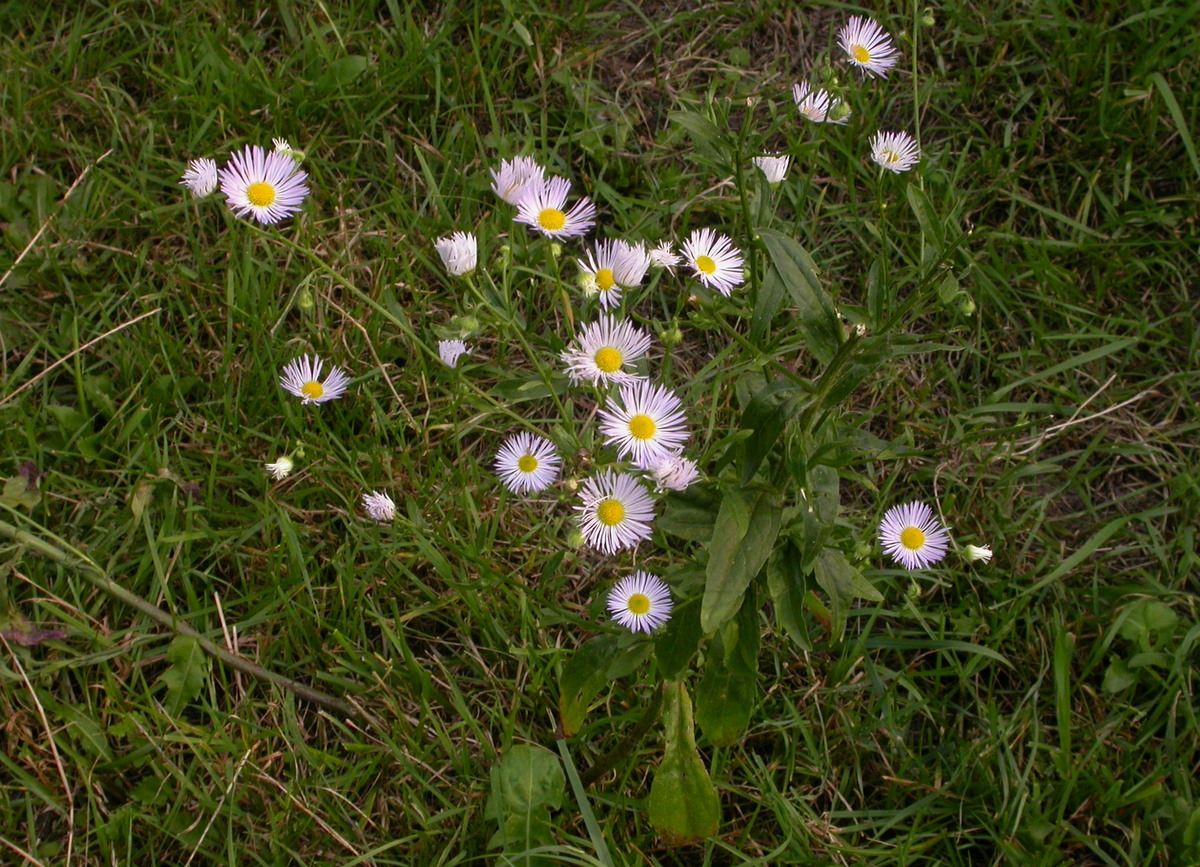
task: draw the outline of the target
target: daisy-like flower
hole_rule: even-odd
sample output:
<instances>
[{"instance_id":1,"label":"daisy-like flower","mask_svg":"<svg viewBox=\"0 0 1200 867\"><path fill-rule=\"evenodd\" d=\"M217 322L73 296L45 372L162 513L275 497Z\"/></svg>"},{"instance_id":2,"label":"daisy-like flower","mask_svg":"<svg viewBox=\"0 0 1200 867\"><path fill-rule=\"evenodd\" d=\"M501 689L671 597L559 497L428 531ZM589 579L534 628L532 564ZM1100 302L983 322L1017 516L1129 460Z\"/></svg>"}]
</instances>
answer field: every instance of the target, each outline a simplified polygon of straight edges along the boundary
<instances>
[{"instance_id":1,"label":"daisy-like flower","mask_svg":"<svg viewBox=\"0 0 1200 867\"><path fill-rule=\"evenodd\" d=\"M302 406L313 402L318 404L342 397L350 380L348 375L338 367L333 366L325 380L320 379L324 361L315 355L311 357L304 356L285 365L279 383L293 395L302 398Z\"/></svg>"},{"instance_id":2,"label":"daisy-like flower","mask_svg":"<svg viewBox=\"0 0 1200 867\"><path fill-rule=\"evenodd\" d=\"M753 158L753 162L763 173L769 184L773 186L779 184L785 179L790 163L790 155L765 155Z\"/></svg>"},{"instance_id":3,"label":"daisy-like flower","mask_svg":"<svg viewBox=\"0 0 1200 867\"><path fill-rule=\"evenodd\" d=\"M394 501L386 493L377 491L363 495L362 502L369 517L377 522L390 522L394 519L396 508Z\"/></svg>"},{"instance_id":4,"label":"daisy-like flower","mask_svg":"<svg viewBox=\"0 0 1200 867\"><path fill-rule=\"evenodd\" d=\"M558 477L561 460L552 442L547 439L524 431L506 440L497 453L495 463L497 475L510 490L520 494L538 492L549 486Z\"/></svg>"},{"instance_id":5,"label":"daisy-like flower","mask_svg":"<svg viewBox=\"0 0 1200 867\"><path fill-rule=\"evenodd\" d=\"M587 325L577 338L577 346L564 351L561 356L566 365L567 372L572 382L586 381L594 385L606 385L610 383L623 383L639 378L625 369L644 355L650 346L650 337L641 329L629 322L603 314L597 321Z\"/></svg>"},{"instance_id":6,"label":"daisy-like flower","mask_svg":"<svg viewBox=\"0 0 1200 867\"><path fill-rule=\"evenodd\" d=\"M644 278L650 264L649 255L642 244L631 245L619 239L598 242L593 250L587 254L586 260L577 260L588 290L594 285L602 306L606 309L611 309L619 303L622 290L637 287Z\"/></svg>"},{"instance_id":7,"label":"daisy-like flower","mask_svg":"<svg viewBox=\"0 0 1200 867\"><path fill-rule=\"evenodd\" d=\"M657 492L662 492L667 490L684 491L699 478L700 474L696 462L678 455L674 455L655 464L650 470L651 475L655 482Z\"/></svg>"},{"instance_id":8,"label":"daisy-like flower","mask_svg":"<svg viewBox=\"0 0 1200 867\"><path fill-rule=\"evenodd\" d=\"M906 132L877 132L872 138L870 143L872 160L880 166L897 174L910 169L920 161L920 151L913 137Z\"/></svg>"},{"instance_id":9,"label":"daisy-like flower","mask_svg":"<svg viewBox=\"0 0 1200 867\"><path fill-rule=\"evenodd\" d=\"M744 282L743 267L743 257L728 237L715 233L712 229L705 228L692 232L682 248L684 260L693 268L695 274L703 283L726 297L730 296L734 288Z\"/></svg>"},{"instance_id":10,"label":"daisy-like flower","mask_svg":"<svg viewBox=\"0 0 1200 867\"><path fill-rule=\"evenodd\" d=\"M993 556L993 552L990 546L983 546L967 545L964 552L967 559L972 562L978 562L989 563Z\"/></svg>"},{"instance_id":11,"label":"daisy-like flower","mask_svg":"<svg viewBox=\"0 0 1200 867\"><path fill-rule=\"evenodd\" d=\"M838 32L837 39L839 45L846 54L850 63L860 69L866 74L871 74L886 78L888 70L897 64L899 55L890 35L873 20L860 16L852 16L847 24Z\"/></svg>"},{"instance_id":12,"label":"daisy-like flower","mask_svg":"<svg viewBox=\"0 0 1200 867\"><path fill-rule=\"evenodd\" d=\"M949 533L940 523L929 506L919 502L892 507L885 513L880 525L878 538L885 552L894 560L910 570L928 567L940 561L945 555L949 542Z\"/></svg>"},{"instance_id":13,"label":"daisy-like flower","mask_svg":"<svg viewBox=\"0 0 1200 867\"><path fill-rule=\"evenodd\" d=\"M297 167L294 158L277 151L268 152L258 146L250 146L231 156L229 164L219 172L221 189L231 210L239 217L252 216L263 225L278 223L299 211L309 191L305 182L308 174Z\"/></svg>"},{"instance_id":14,"label":"daisy-like flower","mask_svg":"<svg viewBox=\"0 0 1200 867\"><path fill-rule=\"evenodd\" d=\"M189 161L187 169L183 175L180 184L187 186L190 192L197 197L206 197L215 191L218 185L218 171L216 161L206 158L202 158Z\"/></svg>"},{"instance_id":15,"label":"daisy-like flower","mask_svg":"<svg viewBox=\"0 0 1200 867\"><path fill-rule=\"evenodd\" d=\"M582 504L574 507L579 514L580 528L586 542L606 554L612 554L622 549L634 547L642 540L649 538L652 532L651 523L654 517L654 502L644 486L633 476L606 469L598 476L584 480L580 494Z\"/></svg>"},{"instance_id":16,"label":"daisy-like flower","mask_svg":"<svg viewBox=\"0 0 1200 867\"><path fill-rule=\"evenodd\" d=\"M265 468L274 480L281 480L286 478L291 473L294 468L294 462L288 455L281 455L273 462L265 464Z\"/></svg>"},{"instance_id":17,"label":"daisy-like flower","mask_svg":"<svg viewBox=\"0 0 1200 867\"><path fill-rule=\"evenodd\" d=\"M545 179L545 170L533 158L524 156L502 161L499 170L490 170L493 192L502 199L512 205L518 205L529 187L542 184Z\"/></svg>"},{"instance_id":18,"label":"daisy-like flower","mask_svg":"<svg viewBox=\"0 0 1200 867\"><path fill-rule=\"evenodd\" d=\"M658 577L643 571L637 571L622 580L609 592L606 607L617 623L635 633L639 632L650 633L669 620L673 604L669 587Z\"/></svg>"},{"instance_id":19,"label":"daisy-like flower","mask_svg":"<svg viewBox=\"0 0 1200 867\"><path fill-rule=\"evenodd\" d=\"M596 208L586 196L582 198L568 211L564 210L571 183L563 177L553 177L546 181L528 185L517 204L518 212L513 220L526 224L542 234L555 239L564 239L583 235L593 227Z\"/></svg>"},{"instance_id":20,"label":"daisy-like flower","mask_svg":"<svg viewBox=\"0 0 1200 867\"><path fill-rule=\"evenodd\" d=\"M680 264L682 260L680 256L674 252L673 245L668 241L664 241L649 250L648 255L651 265L673 271L674 267Z\"/></svg>"},{"instance_id":21,"label":"daisy-like flower","mask_svg":"<svg viewBox=\"0 0 1200 867\"><path fill-rule=\"evenodd\" d=\"M835 98L829 91L822 89L812 90L807 82L793 85L793 97L800 115L813 122L844 124L848 122L851 112L840 99Z\"/></svg>"},{"instance_id":22,"label":"daisy-like flower","mask_svg":"<svg viewBox=\"0 0 1200 867\"><path fill-rule=\"evenodd\" d=\"M476 236L472 233L456 232L449 236L435 241L434 246L449 274L453 276L461 276L472 272L477 267L477 252L478 246Z\"/></svg>"},{"instance_id":23,"label":"daisy-like flower","mask_svg":"<svg viewBox=\"0 0 1200 867\"><path fill-rule=\"evenodd\" d=\"M439 341L438 348L440 359L451 368L456 368L459 357L465 354L470 354L471 350L467 347L464 341L456 339Z\"/></svg>"},{"instance_id":24,"label":"daisy-like flower","mask_svg":"<svg viewBox=\"0 0 1200 867\"><path fill-rule=\"evenodd\" d=\"M598 413L600 428L607 444L616 446L620 457L630 456L635 464L644 469L650 468L680 452L690 435L685 415L680 408L680 399L665 386L642 380L620 386L618 399Z\"/></svg>"}]
</instances>

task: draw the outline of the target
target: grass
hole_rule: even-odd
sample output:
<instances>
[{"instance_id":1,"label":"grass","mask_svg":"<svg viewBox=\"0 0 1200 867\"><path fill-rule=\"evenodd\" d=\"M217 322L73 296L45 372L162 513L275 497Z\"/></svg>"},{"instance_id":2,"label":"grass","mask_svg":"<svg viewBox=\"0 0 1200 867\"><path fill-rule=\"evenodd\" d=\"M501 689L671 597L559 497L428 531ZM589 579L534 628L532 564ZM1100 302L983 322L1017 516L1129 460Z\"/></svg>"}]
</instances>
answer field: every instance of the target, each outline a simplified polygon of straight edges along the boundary
<instances>
[{"instance_id":1,"label":"grass","mask_svg":"<svg viewBox=\"0 0 1200 867\"><path fill-rule=\"evenodd\" d=\"M185 4L168 1L7 8L1 136L0 437L10 476L27 460L41 469L41 502L0 516L60 549L76 548L124 586L253 662L362 706L385 728L330 712L221 664L197 662L195 697L176 705L161 676L180 667L172 635L29 545L9 541L0 552L2 861L17 864L453 864L486 862L496 823L484 814L494 766L514 743L554 747L560 668L598 625L613 562L570 546L569 497L528 504L501 492L487 467L501 439L520 425L551 433L578 478L596 447L587 407L548 400L532 357L553 358L586 312L571 289L574 267L542 256L489 193L487 171L503 156L532 153L588 190L612 225L639 237L682 236L697 225L743 226L732 164L672 118L681 109L709 116L796 155L778 219L813 255L844 316L872 326L897 315L904 330L952 348L888 362L849 398L845 425L886 451L846 454L841 483L844 526L867 546L881 509L912 498L936 500L959 541L995 547L990 566L955 564L909 579L889 569L869 573L886 599L853 609L845 638L802 651L765 618L754 721L736 746L700 745L723 801L720 834L703 844L670 850L650 829L644 803L661 749L653 733L551 818L560 863L655 864L1170 865L1200 862L1196 669L1198 299L1195 290L1197 61L1188 38L1200 10L1175 4L949 3L916 32L912 8L873 8L889 31L921 34L886 87L845 80L863 107L839 135L799 126L789 94L850 10L837 4L401 4ZM647 324L683 335L663 367L687 396L699 449L713 463L738 423L747 379L782 365L816 374L791 310L754 325L750 302L691 305L663 278L636 308ZM176 184L186 160L281 135L303 149L314 192L300 221L265 231L188 198ZM900 180L875 186L858 143L877 126L921 130L924 188L946 239L966 238L931 270ZM645 663L609 687L565 751L583 774L636 726L654 689ZM515 258L491 304L479 305L438 264L431 240L476 225L491 263L509 242ZM274 385L282 363L314 349L355 374L354 397L310 413ZM458 373L437 361L436 342L469 309L481 319L475 357ZM928 301L920 275L953 267L976 310ZM638 565L667 572L689 563L696 546L660 533ZM362 520L360 495L388 489L400 512L392 528ZM261 464L302 445L297 474L274 484ZM1131 679L1105 688L1116 661ZM512 319L529 345L503 339Z\"/></svg>"}]
</instances>

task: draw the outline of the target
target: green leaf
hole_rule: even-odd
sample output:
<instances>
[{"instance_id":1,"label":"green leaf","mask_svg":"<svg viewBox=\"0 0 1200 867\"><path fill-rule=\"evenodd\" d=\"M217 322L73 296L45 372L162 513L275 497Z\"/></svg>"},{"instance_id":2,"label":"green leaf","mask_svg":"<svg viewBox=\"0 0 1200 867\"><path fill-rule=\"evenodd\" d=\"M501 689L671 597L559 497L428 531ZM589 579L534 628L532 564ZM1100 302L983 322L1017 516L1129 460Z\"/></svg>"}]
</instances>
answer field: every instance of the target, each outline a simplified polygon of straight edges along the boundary
<instances>
[{"instance_id":1,"label":"green leaf","mask_svg":"<svg viewBox=\"0 0 1200 867\"><path fill-rule=\"evenodd\" d=\"M195 639L189 636L177 635L170 644L165 657L170 666L159 676L166 687L165 711L171 716L178 716L187 704L199 694L204 685L209 670L209 660Z\"/></svg>"},{"instance_id":2,"label":"green leaf","mask_svg":"<svg viewBox=\"0 0 1200 867\"><path fill-rule=\"evenodd\" d=\"M763 461L770 452L789 421L807 401L802 397L797 399L792 396L802 390L794 383L785 379L777 379L758 390L747 404L740 422L740 428L752 433L742 444L741 483L747 486L753 479Z\"/></svg>"},{"instance_id":3,"label":"green leaf","mask_svg":"<svg viewBox=\"0 0 1200 867\"><path fill-rule=\"evenodd\" d=\"M810 503L819 521L824 524L831 525L836 521L840 500L838 472L834 468L823 465L810 467L808 474L808 479L810 486Z\"/></svg>"},{"instance_id":4,"label":"green leaf","mask_svg":"<svg viewBox=\"0 0 1200 867\"><path fill-rule=\"evenodd\" d=\"M617 637L612 635L602 635L589 640L579 647L563 667L559 680L560 693L559 702L560 717L565 735L571 737L578 733L591 702L608 681L607 671L618 652Z\"/></svg>"},{"instance_id":5,"label":"green leaf","mask_svg":"<svg viewBox=\"0 0 1200 867\"><path fill-rule=\"evenodd\" d=\"M321 91L333 91L347 86L362 74L369 64L366 56L352 55L337 60L330 63L325 72L318 80L317 85Z\"/></svg>"},{"instance_id":6,"label":"green leaf","mask_svg":"<svg viewBox=\"0 0 1200 867\"><path fill-rule=\"evenodd\" d=\"M1110 662L1105 673L1102 684L1102 691L1112 694L1120 692L1135 684L1138 678L1137 674L1122 659L1115 659Z\"/></svg>"},{"instance_id":7,"label":"green leaf","mask_svg":"<svg viewBox=\"0 0 1200 867\"><path fill-rule=\"evenodd\" d=\"M489 842L489 848L503 848L514 853L554 844L553 827L550 822L550 811L561 808L566 786L566 778L559 759L551 752L539 746L527 744L514 744L505 754L499 764L491 768L491 790L485 809L485 818L497 821L500 827ZM528 864L549 863L543 859L523 858L518 863Z\"/></svg>"},{"instance_id":8,"label":"green leaf","mask_svg":"<svg viewBox=\"0 0 1200 867\"><path fill-rule=\"evenodd\" d=\"M709 741L718 746L730 746L738 741L748 725L755 705L756 691L756 677L754 673L745 671L740 665L728 665L726 654L717 652L709 654L703 679L697 688L696 711L696 721Z\"/></svg>"},{"instance_id":9,"label":"green leaf","mask_svg":"<svg viewBox=\"0 0 1200 867\"><path fill-rule=\"evenodd\" d=\"M767 565L767 588L773 601L775 622L782 627L792 641L801 649L807 651L812 650L812 644L802 612L803 608L803 589L797 584L798 578L788 561L789 556L786 550L775 549Z\"/></svg>"},{"instance_id":10,"label":"green leaf","mask_svg":"<svg viewBox=\"0 0 1200 867\"><path fill-rule=\"evenodd\" d=\"M720 825L720 800L695 745L691 701L684 685L678 682L665 684L663 714L665 733L664 757L654 775L648 806L650 823L667 845L680 845L716 835Z\"/></svg>"},{"instance_id":11,"label":"green leaf","mask_svg":"<svg viewBox=\"0 0 1200 867\"><path fill-rule=\"evenodd\" d=\"M655 522L656 528L666 533L686 540L707 543L712 538L716 515L712 507L707 505L699 505L676 496L667 496L663 515Z\"/></svg>"},{"instance_id":12,"label":"green leaf","mask_svg":"<svg viewBox=\"0 0 1200 867\"><path fill-rule=\"evenodd\" d=\"M925 192L914 184L907 184L906 189L906 194L909 205L915 215L928 244L935 248L935 252L940 250L945 244L944 233L942 223Z\"/></svg>"},{"instance_id":13,"label":"green leaf","mask_svg":"<svg viewBox=\"0 0 1200 867\"><path fill-rule=\"evenodd\" d=\"M832 301L821 285L816 266L809 253L794 239L775 231L759 227L756 231L766 247L772 270L790 294L798 309L799 327L806 340L809 351L825 366L830 363L842 341L842 328Z\"/></svg>"},{"instance_id":14,"label":"green leaf","mask_svg":"<svg viewBox=\"0 0 1200 867\"><path fill-rule=\"evenodd\" d=\"M670 113L669 119L687 131L699 153L708 158L723 162L727 160L727 156L733 149L733 143L729 136L724 132L708 116L692 111L676 111Z\"/></svg>"},{"instance_id":15,"label":"green leaf","mask_svg":"<svg viewBox=\"0 0 1200 867\"><path fill-rule=\"evenodd\" d=\"M1166 603L1153 599L1140 599L1128 606L1118 627L1118 634L1125 639L1136 643L1145 650L1157 643L1159 638L1170 633L1178 622L1178 616Z\"/></svg>"},{"instance_id":16,"label":"green leaf","mask_svg":"<svg viewBox=\"0 0 1200 867\"><path fill-rule=\"evenodd\" d=\"M859 598L877 602L883 599L882 594L862 576L861 572L849 563L843 553L837 549L826 547L820 553L815 562L815 579L830 597L831 625L831 640L835 642L841 639L852 600Z\"/></svg>"},{"instance_id":17,"label":"green leaf","mask_svg":"<svg viewBox=\"0 0 1200 867\"><path fill-rule=\"evenodd\" d=\"M667 625L655 640L655 650L660 674L665 680L679 679L697 651L702 634L700 626L700 601L694 597L675 608Z\"/></svg>"},{"instance_id":18,"label":"green leaf","mask_svg":"<svg viewBox=\"0 0 1200 867\"><path fill-rule=\"evenodd\" d=\"M19 475L7 479L4 484L3 490L0 494L0 503L14 508L21 506L31 509L40 501L40 493L35 485L30 485L27 478Z\"/></svg>"},{"instance_id":19,"label":"green leaf","mask_svg":"<svg viewBox=\"0 0 1200 867\"><path fill-rule=\"evenodd\" d=\"M741 495L731 492L723 499L710 545L701 615L701 627L705 633L712 633L735 614L741 606L743 595L750 582L766 562L778 533L782 516L777 493L764 489L756 494L748 520Z\"/></svg>"}]
</instances>

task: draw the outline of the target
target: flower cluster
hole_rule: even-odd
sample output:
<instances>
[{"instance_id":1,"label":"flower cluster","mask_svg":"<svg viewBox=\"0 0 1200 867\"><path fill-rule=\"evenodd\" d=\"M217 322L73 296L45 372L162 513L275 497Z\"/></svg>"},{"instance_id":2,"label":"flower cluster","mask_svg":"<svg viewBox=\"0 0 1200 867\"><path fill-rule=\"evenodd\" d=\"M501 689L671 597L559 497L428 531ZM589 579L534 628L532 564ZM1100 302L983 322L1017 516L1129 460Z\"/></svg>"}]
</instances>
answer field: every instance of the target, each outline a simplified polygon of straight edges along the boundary
<instances>
[{"instance_id":1,"label":"flower cluster","mask_svg":"<svg viewBox=\"0 0 1200 867\"><path fill-rule=\"evenodd\" d=\"M219 188L226 198L226 204L236 216L251 218L264 225L278 224L298 212L309 192L306 172L299 168L300 153L292 149L285 139L274 139L274 150L268 151L257 145L250 145L233 154L224 168L218 168L216 161L206 158L191 160L180 182L197 198L209 196Z\"/></svg>"},{"instance_id":2,"label":"flower cluster","mask_svg":"<svg viewBox=\"0 0 1200 867\"><path fill-rule=\"evenodd\" d=\"M899 52L889 34L875 21L859 16L851 16L848 23L837 32L837 43L849 64L859 70L866 77L886 78L888 72L899 62ZM793 99L800 116L814 123L846 124L851 116L851 110L840 98L824 88L813 88L807 81L793 85ZM870 139L870 159L882 168L898 174L914 167L920 161L920 149L915 139L907 132L888 132L878 131ZM779 183L787 167L761 161L769 158L763 157L755 161L772 184Z\"/></svg>"}]
</instances>

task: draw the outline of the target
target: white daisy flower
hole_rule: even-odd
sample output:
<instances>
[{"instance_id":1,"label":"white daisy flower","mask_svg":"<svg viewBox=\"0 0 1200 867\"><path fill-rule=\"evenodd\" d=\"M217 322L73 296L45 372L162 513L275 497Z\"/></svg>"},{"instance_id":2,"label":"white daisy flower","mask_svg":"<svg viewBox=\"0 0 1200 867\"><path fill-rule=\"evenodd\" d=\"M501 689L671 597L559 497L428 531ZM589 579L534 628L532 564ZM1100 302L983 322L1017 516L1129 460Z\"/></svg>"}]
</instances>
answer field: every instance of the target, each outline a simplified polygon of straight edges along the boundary
<instances>
[{"instance_id":1,"label":"white daisy flower","mask_svg":"<svg viewBox=\"0 0 1200 867\"><path fill-rule=\"evenodd\" d=\"M496 473L504 484L512 491L521 494L538 492L549 486L558 477L561 460L552 442L547 439L524 431L506 440L497 453L495 460Z\"/></svg>"},{"instance_id":2,"label":"white daisy flower","mask_svg":"<svg viewBox=\"0 0 1200 867\"><path fill-rule=\"evenodd\" d=\"M607 601L607 607L615 622L635 633L639 632L650 633L669 620L673 604L670 589L660 578L644 571L637 571L623 579L610 591Z\"/></svg>"},{"instance_id":3,"label":"white daisy flower","mask_svg":"<svg viewBox=\"0 0 1200 867\"><path fill-rule=\"evenodd\" d=\"M626 382L640 378L624 369L633 364L645 354L650 345L650 337L641 329L630 322L603 315L597 321L587 325L577 338L577 346L564 351L561 355L572 383L583 381L596 385Z\"/></svg>"},{"instance_id":4,"label":"white daisy flower","mask_svg":"<svg viewBox=\"0 0 1200 867\"><path fill-rule=\"evenodd\" d=\"M654 504L652 498L640 482L633 476L606 469L598 476L584 480L580 494L582 505L573 507L579 513L580 529L586 542L606 554L612 554L622 549L634 547L641 541L651 536L654 516Z\"/></svg>"},{"instance_id":5,"label":"white daisy flower","mask_svg":"<svg viewBox=\"0 0 1200 867\"><path fill-rule=\"evenodd\" d=\"M929 506L918 502L893 507L886 512L879 527L879 541L885 552L894 560L910 570L929 567L944 558L949 542L949 533L940 523Z\"/></svg>"},{"instance_id":6,"label":"white daisy flower","mask_svg":"<svg viewBox=\"0 0 1200 867\"><path fill-rule=\"evenodd\" d=\"M188 166L179 183L188 187L189 191L196 197L206 197L215 191L218 185L218 171L216 161L206 158L202 158L189 161Z\"/></svg>"},{"instance_id":7,"label":"white daisy flower","mask_svg":"<svg viewBox=\"0 0 1200 867\"><path fill-rule=\"evenodd\" d=\"M773 186L779 184L785 179L790 163L790 155L765 155L753 158L753 162L763 173L769 184Z\"/></svg>"},{"instance_id":8,"label":"white daisy flower","mask_svg":"<svg viewBox=\"0 0 1200 867\"><path fill-rule=\"evenodd\" d=\"M709 228L693 231L682 247L683 258L692 267L695 274L703 283L726 297L730 296L734 288L744 282L743 267L743 257L727 236L719 235Z\"/></svg>"},{"instance_id":9,"label":"white daisy flower","mask_svg":"<svg viewBox=\"0 0 1200 867\"><path fill-rule=\"evenodd\" d=\"M281 480L286 478L294 469L294 462L288 455L281 455L274 462L266 463L265 468L274 480Z\"/></svg>"},{"instance_id":10,"label":"white daisy flower","mask_svg":"<svg viewBox=\"0 0 1200 867\"><path fill-rule=\"evenodd\" d=\"M623 289L631 289L639 285L644 278L650 264L649 255L641 243L633 245L619 239L598 242L585 260L576 259L581 271L581 280L585 286L585 294L589 294L593 283L604 309L610 309L618 305Z\"/></svg>"},{"instance_id":11,"label":"white daisy flower","mask_svg":"<svg viewBox=\"0 0 1200 867\"><path fill-rule=\"evenodd\" d=\"M280 378L280 384L288 391L301 399L302 406L313 402L318 404L342 397L350 380L348 375L338 367L332 367L326 379L322 382L321 373L324 362L317 355L310 357L306 356L293 360L286 365Z\"/></svg>"},{"instance_id":12,"label":"white daisy flower","mask_svg":"<svg viewBox=\"0 0 1200 867\"><path fill-rule=\"evenodd\" d=\"M438 346L439 356L443 362L452 368L456 368L459 357L465 354L470 354L471 350L467 347L464 341L456 339L449 340L440 340Z\"/></svg>"},{"instance_id":13,"label":"white daisy flower","mask_svg":"<svg viewBox=\"0 0 1200 867\"><path fill-rule=\"evenodd\" d=\"M563 177L553 177L546 181L529 185L517 204L518 212L513 220L526 224L539 233L555 239L564 239L583 235L593 227L596 208L586 196L582 198L568 211L564 210L571 183Z\"/></svg>"},{"instance_id":14,"label":"white daisy flower","mask_svg":"<svg viewBox=\"0 0 1200 867\"><path fill-rule=\"evenodd\" d=\"M837 39L839 45L846 54L850 63L860 69L866 74L871 74L886 78L888 70L895 66L899 58L899 54L889 34L881 28L879 24L872 20L861 16L852 16L847 24L838 32Z\"/></svg>"},{"instance_id":15,"label":"white daisy flower","mask_svg":"<svg viewBox=\"0 0 1200 867\"><path fill-rule=\"evenodd\" d=\"M310 190L305 183L308 174L299 168L291 157L277 152L268 152L258 146L250 146L231 156L229 164L219 172L221 189L231 210L239 217L252 216L263 225L278 223L299 211Z\"/></svg>"},{"instance_id":16,"label":"white daisy flower","mask_svg":"<svg viewBox=\"0 0 1200 867\"><path fill-rule=\"evenodd\" d=\"M477 267L477 254L478 246L476 236L472 233L456 232L449 236L435 241L434 246L449 274L453 276L461 276L472 272Z\"/></svg>"},{"instance_id":17,"label":"white daisy flower","mask_svg":"<svg viewBox=\"0 0 1200 867\"><path fill-rule=\"evenodd\" d=\"M375 521L385 523L390 522L394 519L396 508L394 501L386 493L377 491L368 494L364 494L362 500L363 505L369 517Z\"/></svg>"},{"instance_id":18,"label":"white daisy flower","mask_svg":"<svg viewBox=\"0 0 1200 867\"><path fill-rule=\"evenodd\" d=\"M682 260L680 256L674 252L673 245L668 241L664 241L647 251L651 265L673 271L674 267L680 264Z\"/></svg>"},{"instance_id":19,"label":"white daisy flower","mask_svg":"<svg viewBox=\"0 0 1200 867\"><path fill-rule=\"evenodd\" d=\"M878 132L870 139L871 159L880 166L897 174L910 169L920 161L920 151L913 137L906 132Z\"/></svg>"},{"instance_id":20,"label":"white daisy flower","mask_svg":"<svg viewBox=\"0 0 1200 867\"><path fill-rule=\"evenodd\" d=\"M813 122L844 124L848 122L851 112L840 99L835 98L830 92L824 89L812 90L807 82L793 85L793 97L800 115Z\"/></svg>"},{"instance_id":21,"label":"white daisy flower","mask_svg":"<svg viewBox=\"0 0 1200 867\"><path fill-rule=\"evenodd\" d=\"M621 385L617 400L598 413L600 428L605 437L605 444L617 446L619 457L630 456L634 463L644 469L653 467L681 451L690 436L685 415L680 408L680 400L673 392L664 386L643 380Z\"/></svg>"},{"instance_id":22,"label":"white daisy flower","mask_svg":"<svg viewBox=\"0 0 1200 867\"><path fill-rule=\"evenodd\" d=\"M655 482L656 491L660 493L667 490L678 491L684 491L701 476L700 475L696 462L678 455L673 455L656 463L649 471Z\"/></svg>"},{"instance_id":23,"label":"white daisy flower","mask_svg":"<svg viewBox=\"0 0 1200 867\"><path fill-rule=\"evenodd\" d=\"M983 546L967 545L964 552L967 559L972 562L978 562L989 563L993 556L993 552L990 546Z\"/></svg>"},{"instance_id":24,"label":"white daisy flower","mask_svg":"<svg viewBox=\"0 0 1200 867\"><path fill-rule=\"evenodd\" d=\"M498 170L490 170L493 192L502 199L512 205L518 205L530 186L543 184L546 170L530 157L516 157L511 160L503 160Z\"/></svg>"}]
</instances>

